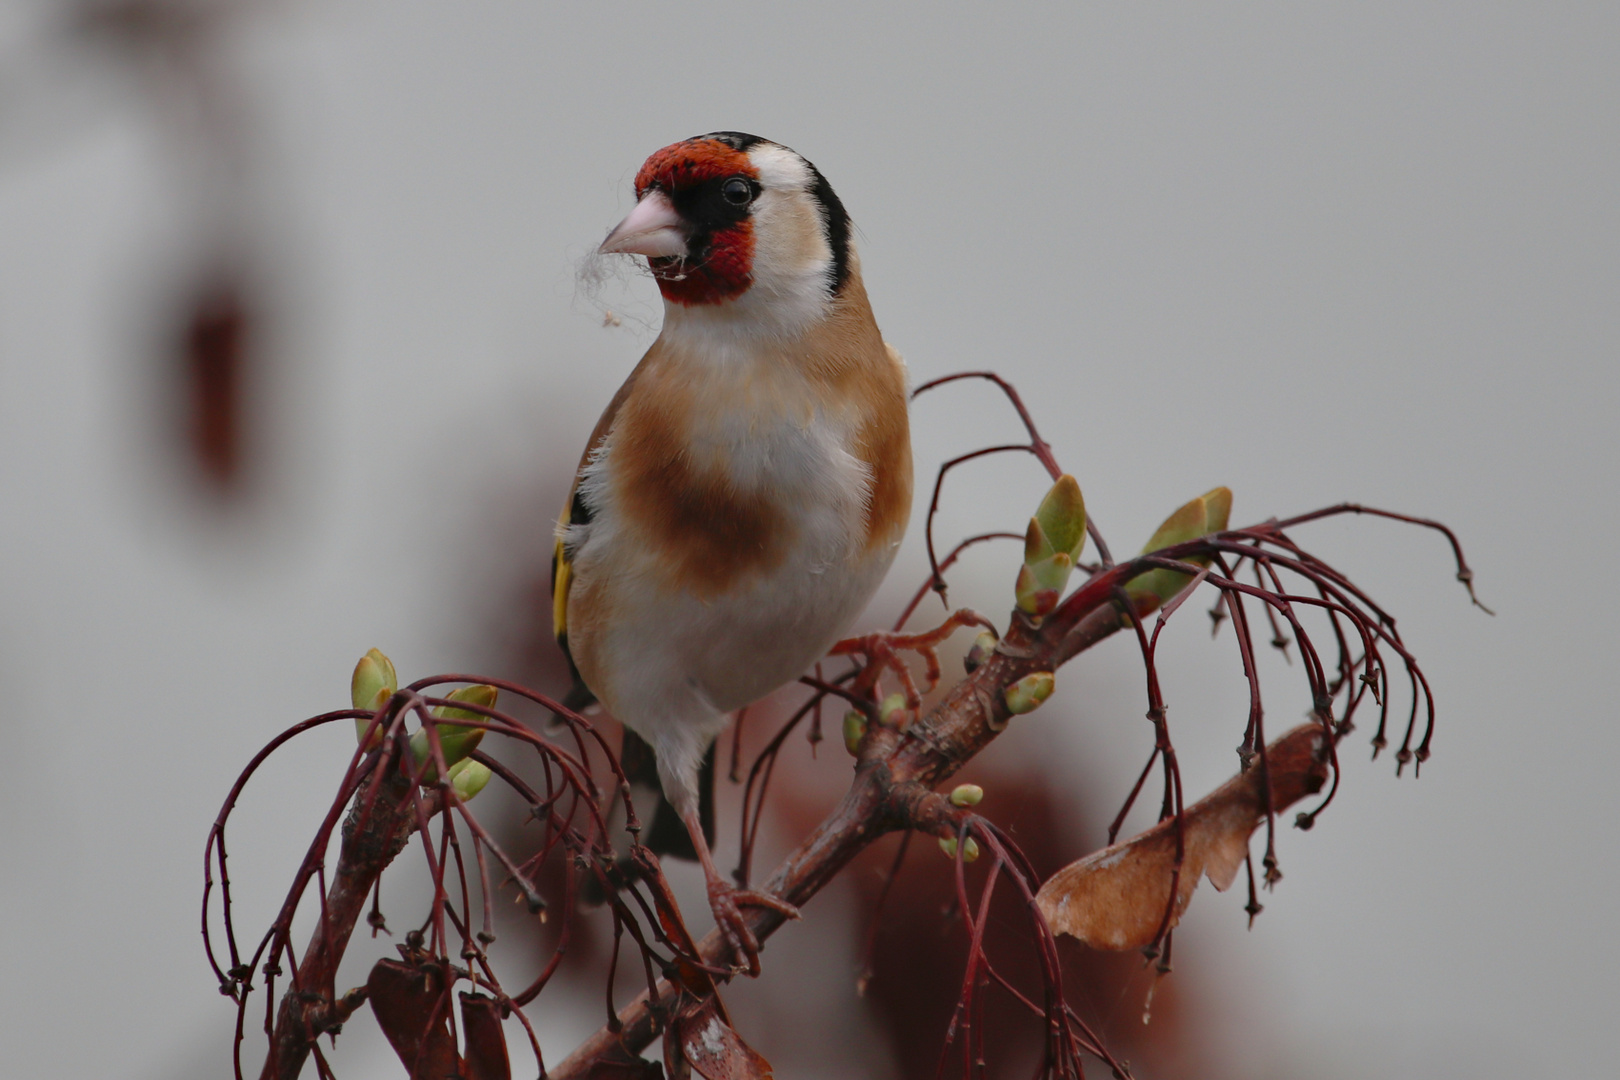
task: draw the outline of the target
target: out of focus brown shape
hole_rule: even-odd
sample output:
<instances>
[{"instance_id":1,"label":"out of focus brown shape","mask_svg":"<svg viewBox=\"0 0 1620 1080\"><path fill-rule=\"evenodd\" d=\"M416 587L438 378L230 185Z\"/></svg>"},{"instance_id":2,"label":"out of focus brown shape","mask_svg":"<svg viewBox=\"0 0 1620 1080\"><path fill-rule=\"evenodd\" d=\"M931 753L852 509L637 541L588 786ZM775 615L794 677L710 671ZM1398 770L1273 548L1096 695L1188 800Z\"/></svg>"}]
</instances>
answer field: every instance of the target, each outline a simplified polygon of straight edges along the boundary
<instances>
[{"instance_id":1,"label":"out of focus brown shape","mask_svg":"<svg viewBox=\"0 0 1620 1080\"><path fill-rule=\"evenodd\" d=\"M185 390L186 430L191 455L209 484L219 493L230 493L238 488L243 475L245 411L244 387L250 340L250 318L240 285L227 277L208 283L192 297L179 344Z\"/></svg>"},{"instance_id":2,"label":"out of focus brown shape","mask_svg":"<svg viewBox=\"0 0 1620 1080\"><path fill-rule=\"evenodd\" d=\"M895 1071L880 1073L904 1080L935 1080L949 1022L961 989L968 938L956 900L954 861L942 855L932 837L913 836L906 861L882 908L862 986L877 1026L888 1043ZM1143 1024L1143 999L1155 978L1139 956L1065 947L1061 952L1064 992L1069 1001L1115 1055L1130 1062L1133 1075L1158 1080L1187 1077L1210 1080L1227 1075L1209 1068L1207 1048L1199 1046L1198 1004L1173 977L1157 980L1149 1025ZM1086 841L1086 820L1024 760L1006 764L976 760L970 774L987 792L979 809L1004 829L1040 872L1057 867ZM994 986L986 992L983 1014L974 1021L984 1033L985 1077L1023 1080L1033 1074L1041 1049L1044 1022ZM983 947L997 970L1027 994L1039 991L1040 970L1026 902L1005 882L998 888ZM848 877L856 886L862 926L825 927L827 935L866 934L895 851L891 839L859 860ZM968 869L968 892L977 900L990 859L982 857ZM1106 1067L1088 1060L1088 1077L1093 1066L1108 1076Z\"/></svg>"}]
</instances>

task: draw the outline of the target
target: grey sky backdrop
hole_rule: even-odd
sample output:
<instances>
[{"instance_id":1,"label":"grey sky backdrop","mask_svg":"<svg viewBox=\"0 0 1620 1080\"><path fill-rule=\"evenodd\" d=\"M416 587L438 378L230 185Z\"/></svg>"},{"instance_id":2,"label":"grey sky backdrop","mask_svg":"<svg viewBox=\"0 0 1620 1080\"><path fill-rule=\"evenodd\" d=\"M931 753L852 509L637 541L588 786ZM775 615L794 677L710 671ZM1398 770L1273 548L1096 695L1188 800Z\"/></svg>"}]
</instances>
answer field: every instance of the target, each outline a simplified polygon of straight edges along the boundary
<instances>
[{"instance_id":1,"label":"grey sky backdrop","mask_svg":"<svg viewBox=\"0 0 1620 1080\"><path fill-rule=\"evenodd\" d=\"M171 141L132 69L53 34L61 6L11 0L0 13L0 721L6 747L0 897L0 1035L10 1076L221 1076L232 1018L202 960L196 925L202 839L235 770L280 727L343 702L353 659L378 644L410 675L490 664L477 650L517 561L540 562L555 498L598 411L649 341L656 291L634 275L578 296L575 263L630 206L629 178L652 149L716 127L752 131L796 147L827 174L859 225L865 276L881 326L920 379L991 366L1020 385L1115 549L1132 549L1181 500L1224 482L1244 522L1346 499L1443 518L1463 537L1494 620L1469 607L1438 537L1366 519L1300 530L1394 609L1440 700L1435 757L1417 783L1348 744L1343 794L1313 834L1284 834L1284 880L1251 934L1234 897L1202 892L1178 941L1179 978L1223 990L1229 1062L1252 1077L1611 1077L1620 941L1614 925L1616 769L1616 352L1620 340L1620 6L1609 3L798 5L292 2L261 5L226 33L254 133L248 202L276 312L273 463L257 504L226 516L201 511L156 438L153 309L197 251ZM1147 746L1136 660L1116 642L1062 672L1053 705L1010 737L1073 754L1099 808L1115 802ZM311 828L348 744L341 732L292 751L248 801L234 842L248 925L263 924ZM1244 713L1236 655L1193 612L1171 644L1170 714L1194 792L1229 775ZM920 402L913 421L921 464L1017 433L989 395L962 387ZM1010 460L962 476L941 532L1018 525L1043 488L1033 466ZM959 600L1005 607L1006 553L966 564ZM1272 664L1271 723L1286 725L1308 703L1300 676ZM919 516L877 617L923 573ZM598 304L633 317L609 330Z\"/></svg>"}]
</instances>

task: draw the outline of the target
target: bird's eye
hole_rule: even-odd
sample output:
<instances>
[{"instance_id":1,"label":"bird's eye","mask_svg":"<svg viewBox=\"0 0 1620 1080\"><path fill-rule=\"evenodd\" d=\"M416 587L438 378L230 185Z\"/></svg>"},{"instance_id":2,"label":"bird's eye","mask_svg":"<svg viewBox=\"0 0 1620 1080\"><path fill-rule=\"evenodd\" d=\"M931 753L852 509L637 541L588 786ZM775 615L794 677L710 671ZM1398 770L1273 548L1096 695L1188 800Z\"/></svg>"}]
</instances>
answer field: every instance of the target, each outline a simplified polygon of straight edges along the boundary
<instances>
[{"instance_id":1,"label":"bird's eye","mask_svg":"<svg viewBox=\"0 0 1620 1080\"><path fill-rule=\"evenodd\" d=\"M742 177L733 177L726 180L721 187L721 193L728 203L737 206L747 205L755 196L754 186L746 179Z\"/></svg>"}]
</instances>

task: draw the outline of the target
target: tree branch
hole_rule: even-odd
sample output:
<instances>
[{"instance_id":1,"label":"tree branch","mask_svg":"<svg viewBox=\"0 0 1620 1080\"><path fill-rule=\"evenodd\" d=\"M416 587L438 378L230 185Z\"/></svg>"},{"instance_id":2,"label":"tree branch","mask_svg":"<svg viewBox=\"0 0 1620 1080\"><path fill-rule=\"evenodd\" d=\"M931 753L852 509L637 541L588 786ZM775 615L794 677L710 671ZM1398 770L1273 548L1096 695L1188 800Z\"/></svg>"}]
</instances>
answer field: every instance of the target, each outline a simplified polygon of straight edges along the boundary
<instances>
[{"instance_id":1,"label":"tree branch","mask_svg":"<svg viewBox=\"0 0 1620 1080\"><path fill-rule=\"evenodd\" d=\"M801 908L867 846L891 831L913 829L941 836L956 836L963 812L933 790L985 748L1011 721L1003 691L1029 674L1052 669L1122 627L1111 589L1151 567L1140 559L1095 576L1040 626L1018 613L996 652L970 676L956 684L938 705L903 731L872 724L860 749L854 781L837 808L792 852L764 883L763 890ZM550 1080L585 1080L596 1061L609 1054L638 1053L656 1038L680 991L664 980L658 984L656 999L645 991L618 1013L618 1030L604 1026L547 1073ZM752 931L762 943L787 920L771 909L753 908L747 915ZM717 931L698 943L705 962L726 967L730 951Z\"/></svg>"}]
</instances>

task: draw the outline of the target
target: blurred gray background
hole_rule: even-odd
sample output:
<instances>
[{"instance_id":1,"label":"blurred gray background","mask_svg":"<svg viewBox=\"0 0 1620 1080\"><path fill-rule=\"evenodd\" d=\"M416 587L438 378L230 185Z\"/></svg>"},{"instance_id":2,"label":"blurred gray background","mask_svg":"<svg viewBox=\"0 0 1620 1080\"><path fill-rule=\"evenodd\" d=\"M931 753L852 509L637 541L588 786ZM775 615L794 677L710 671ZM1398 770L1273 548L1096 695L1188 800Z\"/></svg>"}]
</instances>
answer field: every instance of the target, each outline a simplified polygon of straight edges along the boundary
<instances>
[{"instance_id":1,"label":"blurred gray background","mask_svg":"<svg viewBox=\"0 0 1620 1080\"><path fill-rule=\"evenodd\" d=\"M541 671L545 640L529 587L549 556L549 521L597 412L652 338L657 292L633 272L582 293L576 264L631 204L630 177L651 150L717 127L751 131L793 146L823 169L855 217L874 310L918 381L963 368L993 367L1020 387L1116 551L1134 549L1175 505L1225 483L1243 523L1348 499L1443 519L1461 534L1494 620L1469 606L1438 536L1370 519L1334 521L1298 531L1395 611L1439 698L1436 755L1416 782L1349 742L1340 799L1311 834L1283 833L1283 881L1250 933L1237 896L1201 892L1178 939L1178 981L1201 999L1224 1072L1257 1077L1612 1077L1620 941L1613 924L1616 725L1616 352L1620 339L1620 6L1605 3L548 5L517 2L405 5L349 0L91 5L8 0L0 12L0 703L7 778L0 788L0 1031L10 1076L224 1076L233 1014L204 966L197 929L203 837L237 769L279 729L344 702L353 660L380 645L409 678L440 670ZM1007 736L1071 774L1099 815L1119 800L1149 747L1135 647L1114 641L1060 672L1055 701ZM334 730L295 744L249 790L232 840L244 926L260 927L274 909L353 743ZM234 283L248 330L239 463L222 471L188 451L174 342L210 273ZM1167 634L1170 715L1192 794L1230 775L1245 708L1237 655L1192 606ZM1045 486L1031 461L974 465L948 491L941 536L1019 525ZM1014 419L986 390L958 386L917 403L914 441L920 465L1018 434ZM1011 554L965 559L954 600L1003 611ZM871 622L885 621L925 573L920 515ZM1274 731L1309 705L1298 670L1266 660ZM343 1076L394 1075L386 1050L357 1032L338 1043Z\"/></svg>"}]
</instances>

